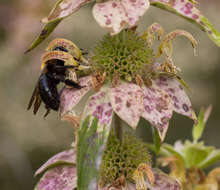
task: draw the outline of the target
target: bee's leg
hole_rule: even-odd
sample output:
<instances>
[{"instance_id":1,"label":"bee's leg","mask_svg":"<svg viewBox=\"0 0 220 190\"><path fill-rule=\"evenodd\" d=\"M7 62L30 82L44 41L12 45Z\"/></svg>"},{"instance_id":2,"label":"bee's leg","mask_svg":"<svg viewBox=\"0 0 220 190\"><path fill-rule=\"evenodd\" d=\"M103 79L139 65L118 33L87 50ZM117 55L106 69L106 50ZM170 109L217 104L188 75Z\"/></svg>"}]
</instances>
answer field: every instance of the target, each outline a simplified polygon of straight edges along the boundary
<instances>
[{"instance_id":1,"label":"bee's leg","mask_svg":"<svg viewBox=\"0 0 220 190\"><path fill-rule=\"evenodd\" d=\"M44 115L44 120L50 112L50 109L48 108L46 108L47 110L45 114Z\"/></svg>"},{"instance_id":2,"label":"bee's leg","mask_svg":"<svg viewBox=\"0 0 220 190\"><path fill-rule=\"evenodd\" d=\"M71 80L67 79L66 78L64 83L69 86L71 86L75 88L80 89L84 87L82 86L81 86L77 83Z\"/></svg>"},{"instance_id":3,"label":"bee's leg","mask_svg":"<svg viewBox=\"0 0 220 190\"><path fill-rule=\"evenodd\" d=\"M49 73L47 73L48 77L53 78L51 79L57 80L64 83L69 86L71 86L75 88L80 89L83 87L81 86L77 83L71 80L65 78L65 75L58 74L60 75L56 74L56 75Z\"/></svg>"}]
</instances>

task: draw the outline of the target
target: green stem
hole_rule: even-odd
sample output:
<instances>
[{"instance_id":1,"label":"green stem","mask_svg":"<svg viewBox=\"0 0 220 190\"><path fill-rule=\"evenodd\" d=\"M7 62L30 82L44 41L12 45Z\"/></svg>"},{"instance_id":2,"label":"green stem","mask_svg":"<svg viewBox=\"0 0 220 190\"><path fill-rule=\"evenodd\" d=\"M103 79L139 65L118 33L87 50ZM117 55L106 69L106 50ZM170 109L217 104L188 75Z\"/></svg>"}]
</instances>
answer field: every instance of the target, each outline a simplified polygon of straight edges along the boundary
<instances>
[{"instance_id":1,"label":"green stem","mask_svg":"<svg viewBox=\"0 0 220 190\"><path fill-rule=\"evenodd\" d=\"M122 140L122 136L123 132L121 124L121 121L118 115L116 113L115 116L115 127L114 125L115 130L115 134L117 138L118 138L121 143Z\"/></svg>"}]
</instances>

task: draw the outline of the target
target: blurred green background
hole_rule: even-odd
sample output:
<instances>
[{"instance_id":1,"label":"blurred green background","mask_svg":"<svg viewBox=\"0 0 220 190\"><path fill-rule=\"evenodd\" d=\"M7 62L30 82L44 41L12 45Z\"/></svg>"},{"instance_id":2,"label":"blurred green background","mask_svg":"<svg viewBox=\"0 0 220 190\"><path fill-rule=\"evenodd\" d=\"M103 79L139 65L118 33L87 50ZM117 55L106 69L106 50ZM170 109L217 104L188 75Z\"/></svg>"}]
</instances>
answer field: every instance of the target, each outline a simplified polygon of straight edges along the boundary
<instances>
[{"instance_id":1,"label":"blurred green background","mask_svg":"<svg viewBox=\"0 0 220 190\"><path fill-rule=\"evenodd\" d=\"M70 124L60 121L58 114L54 112L48 116L46 120L42 117L45 111L43 105L36 117L31 112L26 110L27 105L40 71L40 61L41 55L49 41L57 37L63 37L74 41L79 47L90 50L107 31L99 27L92 17L91 10L92 6L88 5L81 9L75 14L62 22L51 36L42 44L29 54L24 55L24 52L41 29L42 25L39 20L48 14L55 1L50 0L39 0L35 1L27 0L0 0L0 7L0 105L1 109L0 116L0 190L31 190L38 179L33 177L34 171L42 165L52 155L69 147L73 140L73 128ZM159 22L164 28L166 33L176 29L183 29L192 33L199 43L197 50L198 57L193 56L193 52L189 42L183 38L178 38L174 43L174 61L182 70L182 76L192 89L192 93L189 93L194 107L197 112L201 106L213 105L213 111L204 134L203 138L208 145L214 145L220 149L220 116L220 90L219 86L220 74L220 49L213 43L208 38L200 29L185 20L176 16L153 7L152 6L141 20L138 30L142 31L153 22ZM183 140L187 138L191 138L192 121L180 115L174 114L165 142L173 143L177 139ZM220 0L201 0L199 5L200 9L216 27L220 31ZM151 137L151 132L149 128L138 128L139 136L144 139Z\"/></svg>"}]
</instances>

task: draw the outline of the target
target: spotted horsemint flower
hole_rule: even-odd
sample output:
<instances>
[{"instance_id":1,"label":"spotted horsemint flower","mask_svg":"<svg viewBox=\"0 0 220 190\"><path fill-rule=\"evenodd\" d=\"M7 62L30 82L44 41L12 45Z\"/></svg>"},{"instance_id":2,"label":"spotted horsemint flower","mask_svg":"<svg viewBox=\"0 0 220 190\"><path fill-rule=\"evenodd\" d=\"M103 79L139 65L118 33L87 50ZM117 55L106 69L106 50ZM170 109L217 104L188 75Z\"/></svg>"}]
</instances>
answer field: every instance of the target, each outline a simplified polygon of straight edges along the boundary
<instances>
[{"instance_id":1,"label":"spotted horsemint flower","mask_svg":"<svg viewBox=\"0 0 220 190\"><path fill-rule=\"evenodd\" d=\"M106 1L98 0L93 7L92 12L95 19L99 24L101 26L108 29L112 35L118 34L122 29L127 28L131 28L137 25L138 21L145 13L148 9L150 5L160 8L180 16L200 27L204 31L205 31L211 40L213 40L216 45L220 46L220 35L206 17L204 17L196 7L196 0L110 0ZM34 48L50 35L50 34L62 20L71 15L81 8L85 4L93 2L93 0L59 0L54 7L48 17L41 20L45 25L40 35L36 39L31 46L26 52L30 51Z\"/></svg>"},{"instance_id":2,"label":"spotted horsemint flower","mask_svg":"<svg viewBox=\"0 0 220 190\"><path fill-rule=\"evenodd\" d=\"M94 190L98 188L99 175L102 158L110 132L115 126L115 133L119 139L123 140L121 132L121 121L124 121L135 130L141 117L151 123L157 130L162 141L164 139L173 111L189 117L196 121L195 114L193 110L189 99L184 90L185 83L178 75L178 70L175 66L172 59L172 40L178 35L183 35L190 39L191 44L195 47L196 42L190 34L181 30L173 31L163 38L163 29L159 24L155 23L149 27L143 35L139 35L135 30L125 30L114 36L106 35L102 41L96 46L90 55L86 71L76 68L75 72L78 77L74 79L83 88L77 89L66 86L63 89L60 96L60 109L61 119L69 121L77 127L76 137L77 157L77 188L80 190ZM139 172L147 172L147 165L141 165L140 168L136 165L137 170L135 179L140 189L144 183L138 176L144 176ZM156 53L153 52L152 45L155 39L155 33L157 33L161 42ZM156 61L159 57L162 63ZM59 46L63 44L61 39Z\"/></svg>"},{"instance_id":3,"label":"spotted horsemint flower","mask_svg":"<svg viewBox=\"0 0 220 190\"><path fill-rule=\"evenodd\" d=\"M146 146L147 145L140 140L135 138L128 134L125 134L122 142L119 141L115 136L111 135L108 141L103 158L101 166L99 184L97 190L145 190L148 188L155 190L180 190L180 186L177 181L176 181L158 169L152 168L149 166L151 161L150 156L147 150ZM74 148L70 149L62 152L54 156L50 159L36 171L35 175L40 175L38 174L44 173L37 185L36 184L35 190L72 190L79 189L77 186L76 157L76 153Z\"/></svg>"},{"instance_id":4,"label":"spotted horsemint flower","mask_svg":"<svg viewBox=\"0 0 220 190\"><path fill-rule=\"evenodd\" d=\"M80 120L90 115L98 118L101 125L111 126L112 120L114 113L135 130L141 117L149 121L152 125L156 127L162 140L164 139L173 111L196 120L196 117L189 99L184 90L183 80L177 74L176 68L173 64L170 51L171 47L171 41L176 35L180 34L185 35L191 39L193 45L195 45L195 41L189 33L181 31L175 31L169 34L164 38L159 47L158 55L165 53L166 55L165 61L161 64L154 62L156 57L150 47L152 45L154 37L154 32L158 32L162 34L162 28L157 24L152 24L142 36L138 36L134 31L123 31L117 36L112 37L108 35L101 41L93 51L89 62L91 67L92 75L79 78L79 85L84 87L80 89L74 89L67 87L63 89L61 96L61 115L62 119L71 121L78 126Z\"/></svg>"},{"instance_id":5,"label":"spotted horsemint flower","mask_svg":"<svg viewBox=\"0 0 220 190\"><path fill-rule=\"evenodd\" d=\"M79 77L78 84L84 88L76 89L66 87L62 90L61 97L61 119L69 121L78 126L77 137L77 169L78 183L77 188L85 190L94 190L98 188L98 180L101 162L109 134L113 127L119 139L121 139L121 119L135 130L140 119L143 118L151 123L157 130L161 139L164 140L173 111L189 117L196 121L196 117L188 97L184 90L185 83L178 75L178 71L173 62L172 57L172 40L178 35L183 35L190 39L194 48L196 41L189 33L179 30L170 33L163 38L156 54L153 53L152 45L155 38L156 31L162 39L163 31L159 24L154 24L148 28L144 34L140 36L133 30L126 30L115 36L106 35L102 41L95 47L90 56L89 60L89 64L91 71L90 75ZM160 57L164 55L164 60L161 64L155 61ZM141 188L143 183L140 183ZM137 173L138 176L142 174Z\"/></svg>"}]
</instances>

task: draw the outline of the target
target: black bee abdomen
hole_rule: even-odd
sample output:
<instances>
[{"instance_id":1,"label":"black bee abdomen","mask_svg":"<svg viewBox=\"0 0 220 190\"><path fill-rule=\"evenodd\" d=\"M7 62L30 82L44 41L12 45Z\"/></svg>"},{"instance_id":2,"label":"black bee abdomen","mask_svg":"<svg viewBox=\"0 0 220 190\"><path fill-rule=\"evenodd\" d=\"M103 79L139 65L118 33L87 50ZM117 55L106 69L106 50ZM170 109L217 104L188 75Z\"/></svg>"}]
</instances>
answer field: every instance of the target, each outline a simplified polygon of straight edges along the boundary
<instances>
[{"instance_id":1,"label":"black bee abdomen","mask_svg":"<svg viewBox=\"0 0 220 190\"><path fill-rule=\"evenodd\" d=\"M56 111L58 111L60 103L60 99L57 88L57 83L54 83L53 79L49 78L46 74L42 74L39 79L38 88L39 86L39 91L42 101L45 103L46 107L46 108L50 108Z\"/></svg>"}]
</instances>

